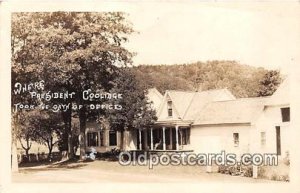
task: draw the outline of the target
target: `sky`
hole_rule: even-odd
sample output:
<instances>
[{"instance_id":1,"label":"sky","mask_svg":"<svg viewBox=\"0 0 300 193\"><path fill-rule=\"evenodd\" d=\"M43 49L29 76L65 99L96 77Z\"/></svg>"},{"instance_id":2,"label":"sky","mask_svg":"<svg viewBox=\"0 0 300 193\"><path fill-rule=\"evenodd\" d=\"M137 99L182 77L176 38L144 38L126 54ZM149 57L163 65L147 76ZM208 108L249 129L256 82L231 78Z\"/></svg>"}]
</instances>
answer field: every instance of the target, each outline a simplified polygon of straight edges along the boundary
<instances>
[{"instance_id":1,"label":"sky","mask_svg":"<svg viewBox=\"0 0 300 193\"><path fill-rule=\"evenodd\" d=\"M128 19L132 24L136 32L129 37L129 41L125 46L131 51L137 53L133 59L134 65L147 64L174 64L189 63L199 61L204 62L210 60L234 60L243 64L270 69L278 69L284 73L288 73L300 64L300 4L298 0L289 0L285 1L279 0L249 1L236 0L229 3L216 0L207 1L187 0L128 0L98 1L80 2L74 3L70 0L64 0L58 4L51 1L46 1L42 4L32 3L26 3L23 1L18 1L9 5L12 11L97 11L120 11L128 13Z\"/></svg>"},{"instance_id":2,"label":"sky","mask_svg":"<svg viewBox=\"0 0 300 193\"><path fill-rule=\"evenodd\" d=\"M294 4L284 3L274 3L260 4L256 3L248 4L210 4L193 2L185 3L160 3L151 2L147 3L137 3L126 11L129 15L129 20L132 22L134 29L138 32L131 35L127 46L129 50L136 52L137 54L134 58L134 65L145 64L173 64L188 63L197 61L218 60L235 60L243 64L264 67L268 69L277 69L286 72L289 65L298 61L299 49L300 42L299 39L300 30L299 25L299 7Z\"/></svg>"}]
</instances>

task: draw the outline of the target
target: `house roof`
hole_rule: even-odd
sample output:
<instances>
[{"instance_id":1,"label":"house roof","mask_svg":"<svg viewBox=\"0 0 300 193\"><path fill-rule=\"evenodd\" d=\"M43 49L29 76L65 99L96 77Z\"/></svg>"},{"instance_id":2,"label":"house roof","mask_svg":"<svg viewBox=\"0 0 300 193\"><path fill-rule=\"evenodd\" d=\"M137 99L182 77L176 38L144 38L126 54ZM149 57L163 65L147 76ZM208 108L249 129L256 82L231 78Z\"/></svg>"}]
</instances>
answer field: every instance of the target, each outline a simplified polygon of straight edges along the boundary
<instances>
[{"instance_id":1,"label":"house roof","mask_svg":"<svg viewBox=\"0 0 300 193\"><path fill-rule=\"evenodd\" d=\"M150 105L154 108L153 109L157 111L159 108L163 99L163 95L155 88L150 88L149 90L148 88L147 96L149 101L153 103Z\"/></svg>"},{"instance_id":2,"label":"house roof","mask_svg":"<svg viewBox=\"0 0 300 193\"><path fill-rule=\"evenodd\" d=\"M191 101L188 108L185 112L183 119L188 120L195 120L200 111L209 103L212 101L219 101L228 100L232 100L236 99L231 93L231 92L226 89L219 89L215 90L211 90L200 92L196 92ZM225 98L223 97L226 96Z\"/></svg>"},{"instance_id":3,"label":"house roof","mask_svg":"<svg viewBox=\"0 0 300 193\"><path fill-rule=\"evenodd\" d=\"M253 123L263 111L266 105L284 105L289 104L289 83L287 78L272 96L268 97L242 98L236 99L229 90L225 89L210 90L201 92L167 90L158 109L158 122L165 122L176 121L189 122L195 125L217 124L240 123ZM166 101L170 99L172 100L174 115L173 117L168 117L164 114L166 107Z\"/></svg>"},{"instance_id":4,"label":"house roof","mask_svg":"<svg viewBox=\"0 0 300 193\"><path fill-rule=\"evenodd\" d=\"M174 105L175 110L178 113L180 118L183 118L184 114L186 111L189 105L195 94L195 92L177 91L167 91L167 94L171 99Z\"/></svg>"},{"instance_id":5,"label":"house roof","mask_svg":"<svg viewBox=\"0 0 300 193\"><path fill-rule=\"evenodd\" d=\"M244 98L233 100L228 101L224 101L212 102L205 107L196 117L200 117L195 121L195 125L215 124L238 123L250 123L254 121L264 109L264 106L269 97L258 97L254 98Z\"/></svg>"},{"instance_id":6,"label":"house roof","mask_svg":"<svg viewBox=\"0 0 300 193\"><path fill-rule=\"evenodd\" d=\"M177 119L194 121L196 116L203 107L212 101L225 100L232 100L236 98L226 89L217 89L215 90L210 90L201 92L189 91L178 91L170 90L166 91L166 93L164 97L164 100L161 105L158 112L158 116L160 120L164 119L164 116L161 116L162 109L165 108L166 100L168 100L168 97L172 100L174 108L174 110L179 117L168 118L169 120L172 119Z\"/></svg>"},{"instance_id":7,"label":"house roof","mask_svg":"<svg viewBox=\"0 0 300 193\"><path fill-rule=\"evenodd\" d=\"M290 104L290 97L289 92L290 94L289 85L290 85L288 77L280 84L280 86L278 88L271 97L267 104L266 104L267 106L274 105L286 105Z\"/></svg>"}]
</instances>

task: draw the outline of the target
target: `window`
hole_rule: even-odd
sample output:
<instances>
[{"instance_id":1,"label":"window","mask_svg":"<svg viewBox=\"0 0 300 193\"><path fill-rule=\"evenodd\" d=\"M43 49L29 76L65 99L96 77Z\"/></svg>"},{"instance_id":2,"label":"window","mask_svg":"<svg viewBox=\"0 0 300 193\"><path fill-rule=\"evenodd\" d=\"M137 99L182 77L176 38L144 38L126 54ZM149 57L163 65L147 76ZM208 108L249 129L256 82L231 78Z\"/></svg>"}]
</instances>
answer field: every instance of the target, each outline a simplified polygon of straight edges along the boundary
<instances>
[{"instance_id":1,"label":"window","mask_svg":"<svg viewBox=\"0 0 300 193\"><path fill-rule=\"evenodd\" d=\"M181 145L186 145L190 143L189 141L190 135L190 128L185 128L181 129L179 133L180 133L180 141L182 142Z\"/></svg>"},{"instance_id":2,"label":"window","mask_svg":"<svg viewBox=\"0 0 300 193\"><path fill-rule=\"evenodd\" d=\"M289 122L290 120L290 108L288 107L286 108L281 108L281 110L282 122Z\"/></svg>"},{"instance_id":3,"label":"window","mask_svg":"<svg viewBox=\"0 0 300 193\"><path fill-rule=\"evenodd\" d=\"M98 133L96 132L88 132L87 135L87 146L89 147L94 146L98 146Z\"/></svg>"},{"instance_id":4,"label":"window","mask_svg":"<svg viewBox=\"0 0 300 193\"><path fill-rule=\"evenodd\" d=\"M261 145L263 148L266 144L266 132L261 132Z\"/></svg>"},{"instance_id":5,"label":"window","mask_svg":"<svg viewBox=\"0 0 300 193\"><path fill-rule=\"evenodd\" d=\"M117 138L116 131L109 131L109 146L116 146L117 144Z\"/></svg>"},{"instance_id":6,"label":"window","mask_svg":"<svg viewBox=\"0 0 300 193\"><path fill-rule=\"evenodd\" d=\"M172 101L168 101L167 104L168 116L171 117L172 117L173 112L172 111Z\"/></svg>"},{"instance_id":7,"label":"window","mask_svg":"<svg viewBox=\"0 0 300 193\"><path fill-rule=\"evenodd\" d=\"M239 146L239 133L233 133L234 146L237 147Z\"/></svg>"}]
</instances>

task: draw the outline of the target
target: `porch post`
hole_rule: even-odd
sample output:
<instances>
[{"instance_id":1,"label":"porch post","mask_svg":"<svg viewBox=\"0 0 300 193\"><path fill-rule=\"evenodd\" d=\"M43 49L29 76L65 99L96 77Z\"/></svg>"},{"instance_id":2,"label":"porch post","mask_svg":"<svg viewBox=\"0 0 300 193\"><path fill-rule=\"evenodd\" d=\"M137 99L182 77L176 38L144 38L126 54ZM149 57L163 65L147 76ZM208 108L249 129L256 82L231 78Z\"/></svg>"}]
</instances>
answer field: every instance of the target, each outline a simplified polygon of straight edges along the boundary
<instances>
[{"instance_id":1,"label":"porch post","mask_svg":"<svg viewBox=\"0 0 300 193\"><path fill-rule=\"evenodd\" d=\"M101 144L101 133L102 132L98 131L98 145L100 148Z\"/></svg>"},{"instance_id":2,"label":"porch post","mask_svg":"<svg viewBox=\"0 0 300 193\"><path fill-rule=\"evenodd\" d=\"M179 126L177 125L175 126L176 136L176 150L179 150L178 135L178 130Z\"/></svg>"},{"instance_id":3,"label":"porch post","mask_svg":"<svg viewBox=\"0 0 300 193\"><path fill-rule=\"evenodd\" d=\"M151 128L150 132L151 136L150 134L151 144L151 150L153 150L153 128Z\"/></svg>"},{"instance_id":4,"label":"porch post","mask_svg":"<svg viewBox=\"0 0 300 193\"><path fill-rule=\"evenodd\" d=\"M141 137L142 139L141 133L141 129L139 129L139 150L142 150L142 142Z\"/></svg>"},{"instance_id":5,"label":"porch post","mask_svg":"<svg viewBox=\"0 0 300 193\"><path fill-rule=\"evenodd\" d=\"M163 133L163 150L166 150L165 135L165 127L166 126L162 127Z\"/></svg>"},{"instance_id":6,"label":"porch post","mask_svg":"<svg viewBox=\"0 0 300 193\"><path fill-rule=\"evenodd\" d=\"M89 132L85 131L85 139L84 139L86 144L86 148L88 145L88 138L87 133Z\"/></svg>"}]
</instances>

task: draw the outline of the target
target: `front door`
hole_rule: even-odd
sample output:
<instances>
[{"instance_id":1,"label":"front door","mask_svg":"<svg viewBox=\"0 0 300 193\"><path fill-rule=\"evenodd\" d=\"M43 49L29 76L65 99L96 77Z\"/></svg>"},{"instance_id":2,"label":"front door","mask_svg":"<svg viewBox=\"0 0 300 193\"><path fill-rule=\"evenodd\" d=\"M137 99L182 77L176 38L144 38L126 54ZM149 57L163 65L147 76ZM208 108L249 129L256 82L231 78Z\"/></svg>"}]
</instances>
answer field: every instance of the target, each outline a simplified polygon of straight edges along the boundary
<instances>
[{"instance_id":1,"label":"front door","mask_svg":"<svg viewBox=\"0 0 300 193\"><path fill-rule=\"evenodd\" d=\"M171 140L171 128L166 128L165 133L165 138L166 148L167 150L171 150L172 149Z\"/></svg>"},{"instance_id":2,"label":"front door","mask_svg":"<svg viewBox=\"0 0 300 193\"><path fill-rule=\"evenodd\" d=\"M277 155L281 155L281 137L280 126L276 126L276 145Z\"/></svg>"}]
</instances>

